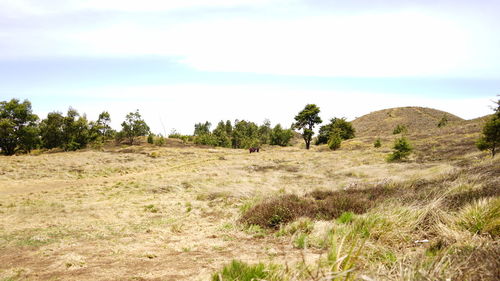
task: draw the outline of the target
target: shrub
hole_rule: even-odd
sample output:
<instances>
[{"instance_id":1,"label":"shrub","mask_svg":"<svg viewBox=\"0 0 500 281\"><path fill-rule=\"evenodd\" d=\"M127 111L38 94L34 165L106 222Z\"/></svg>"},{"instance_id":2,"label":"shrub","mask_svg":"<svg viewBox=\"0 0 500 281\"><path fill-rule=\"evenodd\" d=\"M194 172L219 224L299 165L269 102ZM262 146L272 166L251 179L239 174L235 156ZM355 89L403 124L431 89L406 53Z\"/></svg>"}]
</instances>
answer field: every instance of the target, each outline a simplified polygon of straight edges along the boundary
<instances>
[{"instance_id":1,"label":"shrub","mask_svg":"<svg viewBox=\"0 0 500 281\"><path fill-rule=\"evenodd\" d=\"M339 133L332 133L328 142L328 147L332 150L337 150L341 145L342 139Z\"/></svg>"},{"instance_id":2,"label":"shrub","mask_svg":"<svg viewBox=\"0 0 500 281\"><path fill-rule=\"evenodd\" d=\"M277 198L260 203L246 211L241 219L242 223L258 225L268 228L279 228L280 225L285 224L296 219L298 216L311 216L313 206L306 200L302 199L295 195L282 195Z\"/></svg>"},{"instance_id":3,"label":"shrub","mask_svg":"<svg viewBox=\"0 0 500 281\"><path fill-rule=\"evenodd\" d=\"M389 155L387 159L389 162L398 161L406 159L411 153L413 149L411 145L408 140L404 137L395 140L394 146L393 147L394 151L390 154Z\"/></svg>"},{"instance_id":4,"label":"shrub","mask_svg":"<svg viewBox=\"0 0 500 281\"><path fill-rule=\"evenodd\" d=\"M165 139L161 134L159 137L155 138L154 143L157 146L163 146L165 143Z\"/></svg>"},{"instance_id":5,"label":"shrub","mask_svg":"<svg viewBox=\"0 0 500 281\"><path fill-rule=\"evenodd\" d=\"M368 193L364 194L356 192L343 192L332 192L324 197L313 200L309 198L300 198L295 195L283 195L263 202L254 206L246 211L239 221L249 225L253 224L268 228L277 228L300 217L327 219L337 218L347 211L357 214L365 213L374 204L368 198L377 198Z\"/></svg>"},{"instance_id":6,"label":"shrub","mask_svg":"<svg viewBox=\"0 0 500 281\"><path fill-rule=\"evenodd\" d=\"M345 118L332 118L329 124L320 127L318 136L315 143L316 145L323 144L327 144L333 133L338 133L343 141L344 140L351 139L355 137L355 130L350 122L346 121Z\"/></svg>"},{"instance_id":7,"label":"shrub","mask_svg":"<svg viewBox=\"0 0 500 281\"><path fill-rule=\"evenodd\" d=\"M234 281L238 280L240 281L273 280L281 280L277 273L277 266L267 266L261 263L253 265L249 265L246 263L237 260L233 260L229 265L224 266L223 270L212 275L212 281Z\"/></svg>"},{"instance_id":8,"label":"shrub","mask_svg":"<svg viewBox=\"0 0 500 281\"><path fill-rule=\"evenodd\" d=\"M448 121L447 115L444 115L440 120L437 125L438 129L439 128L443 127L447 125Z\"/></svg>"},{"instance_id":9,"label":"shrub","mask_svg":"<svg viewBox=\"0 0 500 281\"><path fill-rule=\"evenodd\" d=\"M380 138L377 138L374 143L374 147L376 148L380 148L381 146L381 142Z\"/></svg>"},{"instance_id":10,"label":"shrub","mask_svg":"<svg viewBox=\"0 0 500 281\"><path fill-rule=\"evenodd\" d=\"M393 134L398 134L403 133L404 135L407 131L407 127L404 125L398 124L393 131Z\"/></svg>"},{"instance_id":11,"label":"shrub","mask_svg":"<svg viewBox=\"0 0 500 281\"><path fill-rule=\"evenodd\" d=\"M154 134L149 134L147 138L147 143L152 144L154 143Z\"/></svg>"}]
</instances>

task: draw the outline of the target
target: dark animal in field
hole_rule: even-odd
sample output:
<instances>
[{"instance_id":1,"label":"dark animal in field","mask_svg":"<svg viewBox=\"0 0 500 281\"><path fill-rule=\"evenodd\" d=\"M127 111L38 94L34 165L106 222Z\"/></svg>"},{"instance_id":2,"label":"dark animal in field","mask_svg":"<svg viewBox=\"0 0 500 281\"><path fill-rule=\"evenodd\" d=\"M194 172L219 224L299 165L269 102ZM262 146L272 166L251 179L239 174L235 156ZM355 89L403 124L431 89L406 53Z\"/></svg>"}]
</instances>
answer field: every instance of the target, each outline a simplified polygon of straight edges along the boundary
<instances>
[{"instance_id":1,"label":"dark animal in field","mask_svg":"<svg viewBox=\"0 0 500 281\"><path fill-rule=\"evenodd\" d=\"M249 151L250 153L255 152L259 152L259 148L257 147L252 147L248 149L250 150Z\"/></svg>"}]
</instances>

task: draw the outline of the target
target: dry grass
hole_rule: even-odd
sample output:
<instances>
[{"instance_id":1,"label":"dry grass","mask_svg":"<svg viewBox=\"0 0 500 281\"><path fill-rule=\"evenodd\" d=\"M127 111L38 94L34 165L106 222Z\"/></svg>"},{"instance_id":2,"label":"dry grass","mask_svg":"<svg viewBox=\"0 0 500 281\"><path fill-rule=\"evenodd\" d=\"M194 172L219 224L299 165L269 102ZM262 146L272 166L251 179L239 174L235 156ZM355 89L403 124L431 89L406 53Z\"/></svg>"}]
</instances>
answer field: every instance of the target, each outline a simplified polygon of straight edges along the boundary
<instances>
[{"instance_id":1,"label":"dry grass","mask_svg":"<svg viewBox=\"0 0 500 281\"><path fill-rule=\"evenodd\" d=\"M382 138L382 148L374 149L371 140L365 147L363 138L333 153L314 146L310 152L296 147L279 148L266 147L258 154L241 150L169 146L106 147L101 151L84 151L23 156L0 157L0 280L206 280L235 259L251 265L260 263L277 265L276 274L284 280L319 280L327 276L341 280L363 276L384 280L429 280L453 278L459 273L486 281L497 273L495 261L486 262L498 253L498 215L497 211L499 159L491 160L476 152L460 156L455 161L415 159L404 163L385 163L388 143ZM263 227L249 227L239 222L240 218L248 224L259 224ZM244 214L258 214L255 221L250 221ZM414 243L427 238L429 243ZM273 220L277 210L281 218Z\"/></svg>"}]
</instances>

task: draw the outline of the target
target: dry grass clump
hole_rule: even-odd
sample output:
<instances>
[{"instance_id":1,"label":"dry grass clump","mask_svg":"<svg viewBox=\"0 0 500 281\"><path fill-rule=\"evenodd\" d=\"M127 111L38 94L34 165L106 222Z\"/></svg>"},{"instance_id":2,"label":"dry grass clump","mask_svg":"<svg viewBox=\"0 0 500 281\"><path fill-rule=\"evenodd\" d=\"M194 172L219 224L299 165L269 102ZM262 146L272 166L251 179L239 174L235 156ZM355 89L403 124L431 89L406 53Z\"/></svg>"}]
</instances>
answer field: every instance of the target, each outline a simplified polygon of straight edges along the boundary
<instances>
[{"instance_id":1,"label":"dry grass clump","mask_svg":"<svg viewBox=\"0 0 500 281\"><path fill-rule=\"evenodd\" d=\"M313 199L305 197L301 198L299 196L289 194L270 199L256 205L245 212L240 220L242 222L249 225L258 225L262 227L278 229L282 225L295 220L300 217L306 217L318 219L331 219L336 218L347 212L352 212L358 214L366 212L372 205L370 201L359 197L355 194L343 193L339 193L334 196L328 196L324 198Z\"/></svg>"}]
</instances>

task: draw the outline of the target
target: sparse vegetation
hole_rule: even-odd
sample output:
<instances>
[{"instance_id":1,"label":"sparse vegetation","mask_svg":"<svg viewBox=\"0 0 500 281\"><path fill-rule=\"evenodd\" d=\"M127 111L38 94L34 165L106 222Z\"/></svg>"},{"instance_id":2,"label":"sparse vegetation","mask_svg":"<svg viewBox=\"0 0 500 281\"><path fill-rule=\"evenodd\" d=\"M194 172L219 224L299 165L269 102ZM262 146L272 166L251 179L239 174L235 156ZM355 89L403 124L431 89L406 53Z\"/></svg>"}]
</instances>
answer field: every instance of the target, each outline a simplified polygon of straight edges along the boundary
<instances>
[{"instance_id":1,"label":"sparse vegetation","mask_svg":"<svg viewBox=\"0 0 500 281\"><path fill-rule=\"evenodd\" d=\"M381 146L381 139L379 138L377 138L374 143L374 147L376 148L380 148Z\"/></svg>"},{"instance_id":2,"label":"sparse vegetation","mask_svg":"<svg viewBox=\"0 0 500 281\"><path fill-rule=\"evenodd\" d=\"M389 120L408 123L415 159L388 164L382 160L385 150L372 149L374 138L390 139L393 125L380 134L367 135L360 129L361 137L343 142L342 148L334 153L325 153L326 147L312 147L310 151L301 150L299 144L284 147L266 146L263 153L249 155L247 151L233 150L233 124L221 121L210 134L230 147L214 149L185 144L175 139L166 140L161 146L144 144L146 136L134 146L106 144L98 150L84 150L68 153L51 153L35 150L36 154L0 158L0 190L3 194L0 205L0 279L30 280L73 279L76 273L81 280L114 279L239 280L257 278L268 280L442 280L496 280L499 273L500 201L499 179L500 167L498 157L492 159L476 149L474 141L481 134L482 120L460 123L451 116L446 127L436 128L436 119L430 123L434 131L424 134L416 125L400 118L405 110L394 110ZM273 143L273 129L267 123L256 126L258 143ZM235 133L240 144L250 143L244 130L256 128L246 120ZM89 135L96 131L89 121ZM99 273L93 269L99 263ZM444 115L436 112L435 119ZM160 136L154 136L155 145Z\"/></svg>"}]
</instances>

